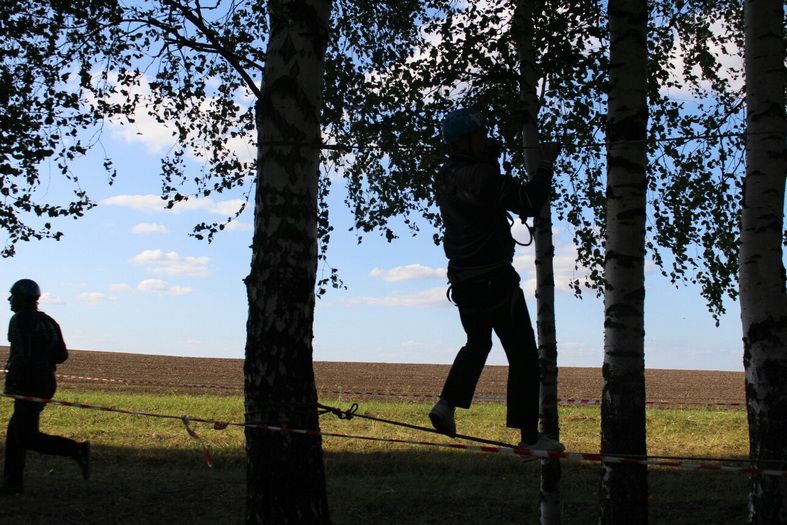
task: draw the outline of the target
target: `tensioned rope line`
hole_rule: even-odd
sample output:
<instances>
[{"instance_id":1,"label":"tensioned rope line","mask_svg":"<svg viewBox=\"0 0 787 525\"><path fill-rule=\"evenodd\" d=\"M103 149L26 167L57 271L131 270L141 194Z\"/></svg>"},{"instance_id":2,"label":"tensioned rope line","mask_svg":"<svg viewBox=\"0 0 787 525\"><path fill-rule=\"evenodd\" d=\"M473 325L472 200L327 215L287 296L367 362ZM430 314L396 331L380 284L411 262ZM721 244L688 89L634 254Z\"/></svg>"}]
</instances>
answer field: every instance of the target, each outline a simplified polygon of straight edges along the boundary
<instances>
[{"instance_id":1,"label":"tensioned rope line","mask_svg":"<svg viewBox=\"0 0 787 525\"><path fill-rule=\"evenodd\" d=\"M15 394L10 394L3 392L1 396L16 400L58 405L86 409L140 416L149 417L178 420L182 422L189 436L200 442L203 455L209 467L213 467L213 460L206 442L198 435L193 430L190 425L191 422L218 423L211 420L207 420L199 418L191 418L185 415L179 416L148 412L122 409L117 408L51 399L42 398L31 396L26 396ZM214 426L214 428L219 428L219 426Z\"/></svg>"},{"instance_id":2,"label":"tensioned rope line","mask_svg":"<svg viewBox=\"0 0 787 525\"><path fill-rule=\"evenodd\" d=\"M216 431L232 426L257 429L267 431L314 436L329 437L455 449L500 454L500 453L535 458L627 464L635 464L682 468L694 470L726 471L756 475L787 477L787 470L767 469L750 466L731 466L718 463L693 463L686 460L664 456L660 459L644 456L627 456L610 454L559 452L505 446L471 445L452 443L443 443L368 436L360 436L255 423L240 423L201 418L119 409L103 406L3 393L2 396L18 400L49 404L56 404L73 407L142 416L180 420L185 426L191 437L201 442L206 459L210 458L206 443L190 429L189 423L196 422L211 424ZM758 465L777 463L782 466L787 460L774 460L770 461L759 461ZM727 462L741 461L733 458L720 458Z\"/></svg>"},{"instance_id":3,"label":"tensioned rope line","mask_svg":"<svg viewBox=\"0 0 787 525\"><path fill-rule=\"evenodd\" d=\"M645 402L646 406L657 408L694 407L717 408L742 408L746 406L744 402L720 401L705 402L701 401L673 400L650 400ZM432 399L436 397L434 393L421 393L403 392L343 390L323 388L317 388L318 393L342 395L359 395L377 397L389 397L422 399L427 398ZM601 399L558 398L557 403L562 406L601 406ZM474 396L473 401L506 401L506 396L484 395Z\"/></svg>"},{"instance_id":4,"label":"tensioned rope line","mask_svg":"<svg viewBox=\"0 0 787 525\"><path fill-rule=\"evenodd\" d=\"M329 413L335 415L340 419L349 421L355 417L389 424L421 431L424 431L441 435L446 435L436 430L430 428L396 421L358 413L359 406L358 403L353 403L349 409L345 410L317 403L318 407L321 411L318 415L323 415ZM746 459L703 456L646 456L651 459L666 460L697 461L708 461L751 464L751 461ZM454 438L511 448L517 448L516 446L501 442L460 434L455 434ZM607 454L607 456L612 456L625 459L638 459L644 457L639 455L617 454ZM765 461L768 463L784 464L784 462L776 460L777 461Z\"/></svg>"},{"instance_id":5,"label":"tensioned rope line","mask_svg":"<svg viewBox=\"0 0 787 525\"><path fill-rule=\"evenodd\" d=\"M443 145L414 144L404 144L385 146L378 144L345 144L316 142L276 140L263 140L258 143L264 146L300 146L325 150L346 151L361 151L365 149L374 150L430 150L443 148ZM621 144L655 143L674 142L684 142L715 139L744 138L749 136L770 135L775 132L763 131L765 132L745 132L711 133L670 137L638 139L622 139L611 141L591 141L578 144L571 144L577 149L584 149ZM519 147L516 149L536 149L532 147Z\"/></svg>"},{"instance_id":6,"label":"tensioned rope line","mask_svg":"<svg viewBox=\"0 0 787 525\"><path fill-rule=\"evenodd\" d=\"M331 413L340 419L349 420L356 418L374 421L419 431L443 435L442 433L432 428L406 423L364 414L357 413L359 406L356 402L349 409L345 410L317 403L318 409L322 411L320 415L327 413ZM517 448L513 445L503 442L457 433L454 437L458 439L502 447Z\"/></svg>"}]
</instances>

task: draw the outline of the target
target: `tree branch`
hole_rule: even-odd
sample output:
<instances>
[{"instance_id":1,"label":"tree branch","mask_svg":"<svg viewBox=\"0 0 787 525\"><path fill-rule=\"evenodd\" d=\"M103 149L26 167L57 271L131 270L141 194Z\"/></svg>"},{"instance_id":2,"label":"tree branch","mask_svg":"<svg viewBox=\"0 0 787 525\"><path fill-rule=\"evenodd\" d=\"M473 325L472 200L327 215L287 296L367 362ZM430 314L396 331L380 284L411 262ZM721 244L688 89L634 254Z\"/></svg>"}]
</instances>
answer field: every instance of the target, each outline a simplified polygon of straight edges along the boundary
<instances>
[{"instance_id":1,"label":"tree branch","mask_svg":"<svg viewBox=\"0 0 787 525\"><path fill-rule=\"evenodd\" d=\"M209 28L200 14L196 14L180 3L169 0L163 0L163 4L167 4L181 12L185 18L197 27L210 42L218 54L225 58L229 63L243 79L249 88L258 99L261 95L261 92L259 88L246 70L240 63L238 56L221 44L218 37L213 30Z\"/></svg>"},{"instance_id":2,"label":"tree branch","mask_svg":"<svg viewBox=\"0 0 787 525\"><path fill-rule=\"evenodd\" d=\"M202 42L185 37L179 33L177 29L154 18L150 17L145 19L141 18L132 18L124 19L122 22L146 24L157 28L171 35L171 39L164 38L165 43L172 43L192 49L199 52L215 53L225 58L242 77L247 84L250 84L252 91L259 96L258 90L255 90L256 86L253 81L240 64L242 61L255 68L263 69L263 65L251 59L239 56L224 48L220 43L216 43L214 38L211 42ZM198 27L205 34L205 29Z\"/></svg>"}]
</instances>

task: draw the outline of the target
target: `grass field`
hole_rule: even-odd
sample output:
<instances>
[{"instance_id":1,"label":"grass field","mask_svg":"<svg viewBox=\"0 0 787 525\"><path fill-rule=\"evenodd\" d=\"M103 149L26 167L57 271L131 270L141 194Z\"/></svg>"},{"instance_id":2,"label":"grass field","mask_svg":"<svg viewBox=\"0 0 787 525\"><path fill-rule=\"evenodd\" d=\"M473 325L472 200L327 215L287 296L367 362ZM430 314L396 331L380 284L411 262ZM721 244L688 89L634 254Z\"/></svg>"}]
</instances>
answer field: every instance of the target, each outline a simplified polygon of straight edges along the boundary
<instances>
[{"instance_id":1,"label":"grass field","mask_svg":"<svg viewBox=\"0 0 787 525\"><path fill-rule=\"evenodd\" d=\"M90 440L94 448L94 476L83 482L73 461L30 454L24 496L6 497L0 506L0 523L140 524L145 523L242 523L245 488L244 434L238 427L215 431L208 425L193 424L195 430L209 442L215 462L213 470L207 467L194 440L188 437L181 422L54 406L48 407L42 415L42 431ZM538 524L539 462L505 456L326 437L324 443L329 495L333 522L339 524ZM748 477L741 474L651 468L649 472L651 523L677 525L744 523ZM648 411L649 453L657 455L745 457L747 450L745 412L734 410L653 409ZM121 408L242 422L241 396L143 394L63 388L57 398ZM565 524L595 524L599 465L563 462L562 496ZM598 451L600 416L597 408L561 408L563 440L570 451ZM504 427L504 407L498 403L483 403L457 415L460 432L515 443L517 435ZM342 421L326 414L321 427L328 432L444 442L448 439L362 420ZM427 403L362 402L359 412L424 425ZM10 400L0 400L0 419L4 428L12 405Z\"/></svg>"}]
</instances>

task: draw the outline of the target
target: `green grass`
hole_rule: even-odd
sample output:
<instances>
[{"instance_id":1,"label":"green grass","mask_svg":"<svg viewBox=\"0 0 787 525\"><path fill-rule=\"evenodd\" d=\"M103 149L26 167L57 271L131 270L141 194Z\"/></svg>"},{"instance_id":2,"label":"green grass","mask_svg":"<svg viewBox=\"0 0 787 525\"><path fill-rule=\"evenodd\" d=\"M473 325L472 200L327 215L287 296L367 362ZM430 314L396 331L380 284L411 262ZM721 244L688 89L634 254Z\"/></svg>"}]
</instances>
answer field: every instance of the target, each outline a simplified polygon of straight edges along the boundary
<instances>
[{"instance_id":1,"label":"green grass","mask_svg":"<svg viewBox=\"0 0 787 525\"><path fill-rule=\"evenodd\" d=\"M78 478L76 465L68 460L29 454L25 495L7 498L0 505L0 523L242 523L245 488L244 437L240 427L214 431L209 425L193 424L193 428L209 442L215 462L214 469L207 468L199 452L199 445L187 435L181 422L53 406L42 412L42 431L91 440L94 447L94 476L88 483ZM509 524L538 523L539 463L515 457L325 437L324 448L332 519L337 524L429 524L434 523ZM747 481L745 475L653 468L649 472L651 524L744 523ZM745 457L747 443L744 411L655 409L648 412L649 452L656 455ZM57 398L130 409L241 422L243 410L241 397L209 396L161 396L61 390ZM565 524L595 523L599 465L563 462L562 498ZM598 451L600 418L597 407L561 408L562 439L571 451ZM504 427L504 407L498 404L479 404L457 415L460 432L513 443L518 439L516 433ZM322 429L329 432L442 442L451 442L446 438L359 419L344 422L328 414L322 418ZM425 426L428 404L362 403L359 412ZM0 423L4 427L11 410L11 401L1 400Z\"/></svg>"}]
</instances>

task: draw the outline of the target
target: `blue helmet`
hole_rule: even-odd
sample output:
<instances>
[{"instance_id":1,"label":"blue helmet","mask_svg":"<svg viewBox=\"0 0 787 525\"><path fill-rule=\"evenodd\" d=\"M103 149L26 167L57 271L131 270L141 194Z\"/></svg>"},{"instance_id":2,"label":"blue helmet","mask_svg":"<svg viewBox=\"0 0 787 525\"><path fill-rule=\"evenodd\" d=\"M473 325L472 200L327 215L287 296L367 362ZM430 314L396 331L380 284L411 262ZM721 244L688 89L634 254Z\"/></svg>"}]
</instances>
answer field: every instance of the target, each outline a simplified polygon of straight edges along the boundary
<instances>
[{"instance_id":1,"label":"blue helmet","mask_svg":"<svg viewBox=\"0 0 787 525\"><path fill-rule=\"evenodd\" d=\"M453 111L447 114L442 123L443 138L447 144L452 144L461 137L470 134L486 126L485 120L481 114L474 110L467 108L462 108Z\"/></svg>"},{"instance_id":2,"label":"blue helmet","mask_svg":"<svg viewBox=\"0 0 787 525\"><path fill-rule=\"evenodd\" d=\"M13 295L33 299L38 299L41 295L40 289L37 283L30 279L22 279L15 282L11 287L10 292Z\"/></svg>"}]
</instances>

